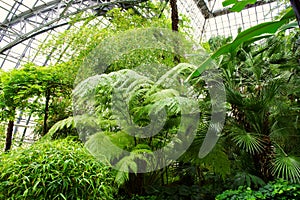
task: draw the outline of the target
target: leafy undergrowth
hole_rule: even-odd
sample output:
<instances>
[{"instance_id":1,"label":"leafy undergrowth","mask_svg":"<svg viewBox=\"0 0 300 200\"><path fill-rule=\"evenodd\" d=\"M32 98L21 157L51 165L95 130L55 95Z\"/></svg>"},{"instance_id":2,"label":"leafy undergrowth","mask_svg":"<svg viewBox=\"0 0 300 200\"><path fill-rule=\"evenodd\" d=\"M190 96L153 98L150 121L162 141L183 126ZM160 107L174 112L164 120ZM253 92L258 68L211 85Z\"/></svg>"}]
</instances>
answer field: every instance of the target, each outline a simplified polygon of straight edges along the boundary
<instances>
[{"instance_id":1,"label":"leafy undergrowth","mask_svg":"<svg viewBox=\"0 0 300 200\"><path fill-rule=\"evenodd\" d=\"M281 200L295 200L300 198L300 184L296 184L290 183L286 181L280 180L276 180L278 181L271 182L257 190L253 190L249 187L242 187L242 186L237 190L227 190L225 191L221 194L216 197L217 200L238 200L242 199L253 200L259 199L274 200L272 199Z\"/></svg>"},{"instance_id":2,"label":"leafy undergrowth","mask_svg":"<svg viewBox=\"0 0 300 200\"><path fill-rule=\"evenodd\" d=\"M0 199L115 199L114 196L117 192L117 188L114 184L113 173L111 169L98 162L83 148L82 144L70 138L61 140L51 141L44 140L34 144L29 149L14 151L0 156L0 169L1 173L0 180Z\"/></svg>"}]
</instances>

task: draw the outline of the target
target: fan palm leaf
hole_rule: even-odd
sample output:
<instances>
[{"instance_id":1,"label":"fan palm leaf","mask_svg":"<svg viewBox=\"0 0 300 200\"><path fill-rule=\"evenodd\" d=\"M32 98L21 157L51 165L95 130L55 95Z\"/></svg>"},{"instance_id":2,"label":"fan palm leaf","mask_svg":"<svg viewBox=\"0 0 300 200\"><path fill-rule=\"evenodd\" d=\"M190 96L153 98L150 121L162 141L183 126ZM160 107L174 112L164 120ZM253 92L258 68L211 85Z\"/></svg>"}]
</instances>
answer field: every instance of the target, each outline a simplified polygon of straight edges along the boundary
<instances>
[{"instance_id":1,"label":"fan palm leaf","mask_svg":"<svg viewBox=\"0 0 300 200\"><path fill-rule=\"evenodd\" d=\"M276 155L273 165L271 167L271 171L274 176L278 178L282 178L290 181L296 183L300 183L300 163L299 158L280 153Z\"/></svg>"},{"instance_id":2,"label":"fan palm leaf","mask_svg":"<svg viewBox=\"0 0 300 200\"><path fill-rule=\"evenodd\" d=\"M236 127L232 129L234 131L231 135L233 136L232 139L236 144L239 147L243 149L247 152L254 155L255 154L262 153L264 149L264 141L261 139L259 134L253 133L249 133L245 131L242 129Z\"/></svg>"}]
</instances>

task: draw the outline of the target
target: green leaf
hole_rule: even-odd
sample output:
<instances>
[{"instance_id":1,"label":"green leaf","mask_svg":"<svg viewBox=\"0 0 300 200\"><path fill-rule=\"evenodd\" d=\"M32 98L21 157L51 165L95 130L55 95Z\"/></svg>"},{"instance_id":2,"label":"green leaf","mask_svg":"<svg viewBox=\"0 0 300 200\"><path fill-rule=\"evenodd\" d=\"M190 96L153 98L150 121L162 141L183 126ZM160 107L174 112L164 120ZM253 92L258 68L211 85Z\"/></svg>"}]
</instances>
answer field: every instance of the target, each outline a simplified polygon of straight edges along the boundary
<instances>
[{"instance_id":1,"label":"green leaf","mask_svg":"<svg viewBox=\"0 0 300 200\"><path fill-rule=\"evenodd\" d=\"M300 183L300 163L299 158L291 156L281 154L277 154L275 159L274 160L274 164L271 168L271 172L278 178L282 178L290 181L296 183Z\"/></svg>"},{"instance_id":2,"label":"green leaf","mask_svg":"<svg viewBox=\"0 0 300 200\"><path fill-rule=\"evenodd\" d=\"M223 7L224 7L237 3L237 0L226 0L222 2Z\"/></svg>"},{"instance_id":3,"label":"green leaf","mask_svg":"<svg viewBox=\"0 0 300 200\"><path fill-rule=\"evenodd\" d=\"M229 10L236 12L239 12L243 10L248 4L254 4L258 1L256 0L226 0L222 2L222 4L224 7L234 4Z\"/></svg>"},{"instance_id":4,"label":"green leaf","mask_svg":"<svg viewBox=\"0 0 300 200\"><path fill-rule=\"evenodd\" d=\"M232 8L229 9L232 11L239 12L243 10L246 6L247 4L248 6L248 3L244 1L240 2L239 2L235 4Z\"/></svg>"},{"instance_id":5,"label":"green leaf","mask_svg":"<svg viewBox=\"0 0 300 200\"><path fill-rule=\"evenodd\" d=\"M294 17L292 8L291 10L290 8L287 13L279 20L275 21L262 23L248 29L238 34L236 38L230 43L225 45L220 48L208 58L189 76L187 80L200 76L201 74L207 67L209 65L214 61L212 60L222 55L228 53L234 52L240 45L247 41L252 40L257 37L265 34L269 34L268 36L274 35L275 33L293 17Z\"/></svg>"},{"instance_id":6,"label":"green leaf","mask_svg":"<svg viewBox=\"0 0 300 200\"><path fill-rule=\"evenodd\" d=\"M233 141L241 148L242 148L246 151L252 154L259 153L261 153L262 152L264 147L263 142L263 140L259 138L259 136L254 134L248 133L245 132L245 131L238 129L237 128L234 138L233 136Z\"/></svg>"}]
</instances>

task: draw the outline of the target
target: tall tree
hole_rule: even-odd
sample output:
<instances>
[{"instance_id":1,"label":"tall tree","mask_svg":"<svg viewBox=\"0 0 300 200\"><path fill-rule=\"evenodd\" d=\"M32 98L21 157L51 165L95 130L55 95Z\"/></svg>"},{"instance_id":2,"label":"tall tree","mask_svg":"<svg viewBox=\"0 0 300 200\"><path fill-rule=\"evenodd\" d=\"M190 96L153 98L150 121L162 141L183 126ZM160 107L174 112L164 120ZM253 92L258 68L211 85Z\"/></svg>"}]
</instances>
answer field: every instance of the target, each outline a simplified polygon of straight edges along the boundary
<instances>
[{"instance_id":1,"label":"tall tree","mask_svg":"<svg viewBox=\"0 0 300 200\"><path fill-rule=\"evenodd\" d=\"M38 95L39 88L35 87L35 82L37 78L37 74L33 73L34 69L28 68L24 68L22 69L15 69L11 71L1 73L1 105L2 112L1 119L3 121L8 121L6 137L5 151L9 151L11 149L13 133L14 122L17 109L22 110L28 108L29 103L28 99L34 95Z\"/></svg>"}]
</instances>

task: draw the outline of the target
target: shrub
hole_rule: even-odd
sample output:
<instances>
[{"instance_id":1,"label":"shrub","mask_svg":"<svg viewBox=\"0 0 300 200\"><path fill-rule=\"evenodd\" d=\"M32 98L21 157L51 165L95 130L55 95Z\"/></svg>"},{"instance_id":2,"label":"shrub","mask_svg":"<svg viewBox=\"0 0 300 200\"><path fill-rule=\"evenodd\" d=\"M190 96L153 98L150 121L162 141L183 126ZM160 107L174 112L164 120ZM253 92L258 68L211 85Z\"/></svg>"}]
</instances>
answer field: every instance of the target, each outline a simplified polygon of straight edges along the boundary
<instances>
[{"instance_id":1,"label":"shrub","mask_svg":"<svg viewBox=\"0 0 300 200\"><path fill-rule=\"evenodd\" d=\"M0 180L0 199L112 199L117 190L113 183L113 173L110 168L96 161L83 147L81 143L74 141L70 138L53 141L41 141L36 143L29 148L24 150L12 151L11 152L0 156L1 161L0 166L1 173Z\"/></svg>"},{"instance_id":2,"label":"shrub","mask_svg":"<svg viewBox=\"0 0 300 200\"><path fill-rule=\"evenodd\" d=\"M163 186L155 188L152 188L153 191L152 192L150 188L148 192L148 193L156 197L157 198L152 198L155 199L174 200L179 200L177 199L184 200L189 200L206 199L204 195L201 193L200 188L198 185L187 186L185 185L170 185L168 186Z\"/></svg>"},{"instance_id":3,"label":"shrub","mask_svg":"<svg viewBox=\"0 0 300 200\"><path fill-rule=\"evenodd\" d=\"M280 179L276 181L268 183L268 184L262 187L258 190L257 191L253 190L249 187L241 187L240 186L238 190L227 190L225 191L221 194L216 197L217 200L233 200L246 199L250 200L261 199L272 200L270 199L283 200L294 200L299 199L300 193L300 184L294 184Z\"/></svg>"},{"instance_id":4,"label":"shrub","mask_svg":"<svg viewBox=\"0 0 300 200\"><path fill-rule=\"evenodd\" d=\"M5 131L5 126L1 124L0 125L0 145L1 147L0 152L3 152L4 150L6 136Z\"/></svg>"}]
</instances>

